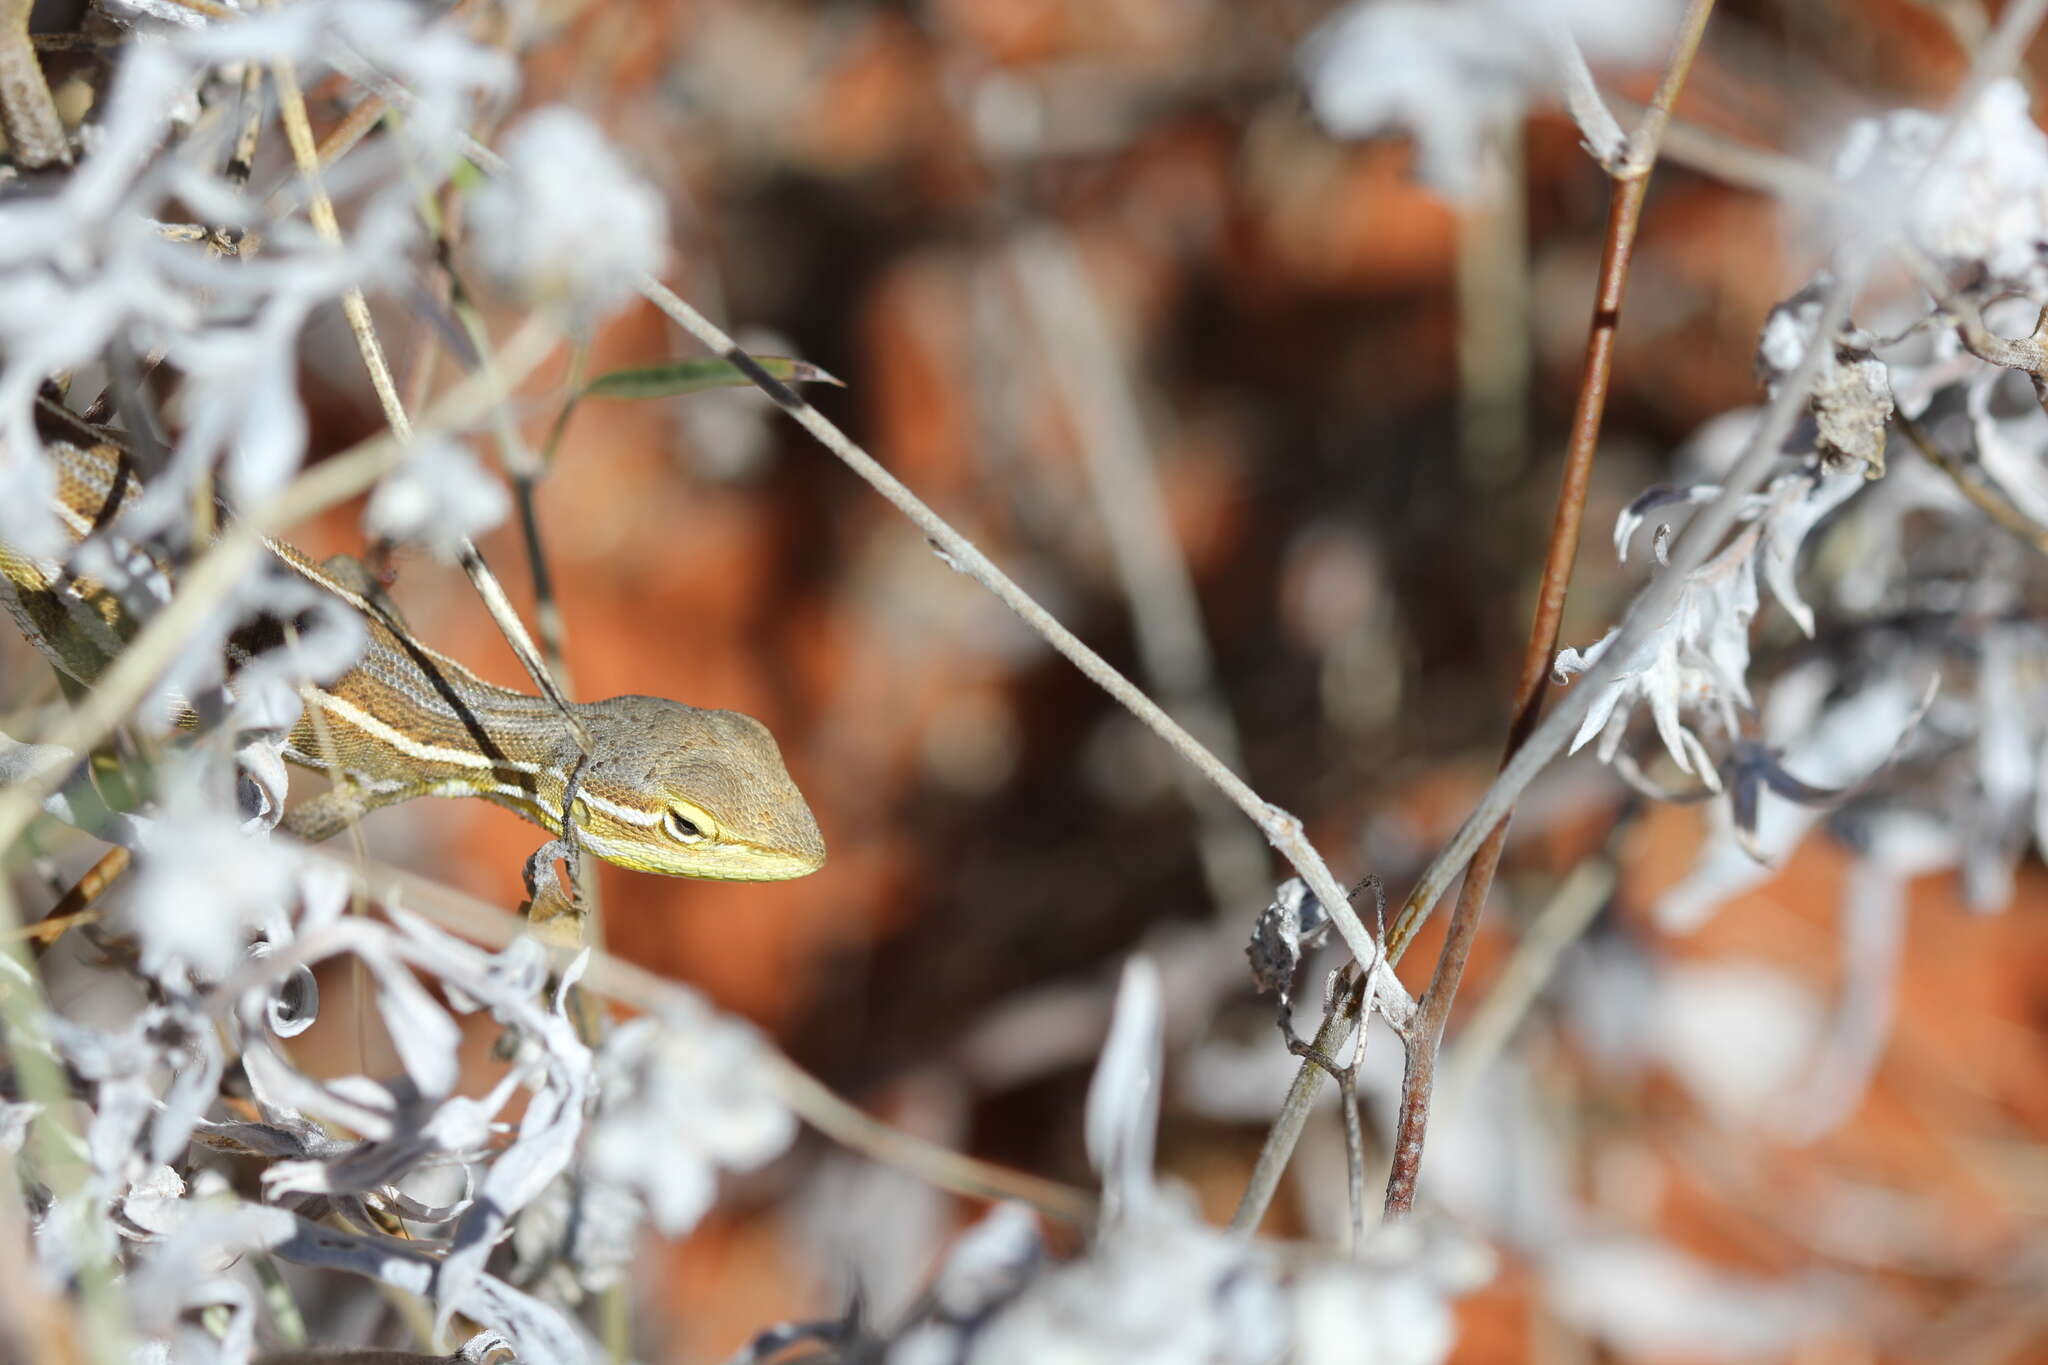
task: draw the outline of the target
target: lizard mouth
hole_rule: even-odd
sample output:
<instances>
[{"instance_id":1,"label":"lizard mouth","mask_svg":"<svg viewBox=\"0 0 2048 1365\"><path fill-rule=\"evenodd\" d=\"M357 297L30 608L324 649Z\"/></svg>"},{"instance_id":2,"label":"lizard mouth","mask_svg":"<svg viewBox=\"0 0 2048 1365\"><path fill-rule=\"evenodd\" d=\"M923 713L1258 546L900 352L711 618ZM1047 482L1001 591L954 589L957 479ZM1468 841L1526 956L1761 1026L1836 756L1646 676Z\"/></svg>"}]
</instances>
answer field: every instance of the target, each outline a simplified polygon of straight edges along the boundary
<instances>
[{"instance_id":1,"label":"lizard mouth","mask_svg":"<svg viewBox=\"0 0 2048 1365\"><path fill-rule=\"evenodd\" d=\"M819 871L826 859L821 841L814 850L791 851L730 840L696 845L654 848L641 843L622 843L594 830L579 830L582 842L593 852L611 862L644 872L697 879L756 882L791 880Z\"/></svg>"}]
</instances>

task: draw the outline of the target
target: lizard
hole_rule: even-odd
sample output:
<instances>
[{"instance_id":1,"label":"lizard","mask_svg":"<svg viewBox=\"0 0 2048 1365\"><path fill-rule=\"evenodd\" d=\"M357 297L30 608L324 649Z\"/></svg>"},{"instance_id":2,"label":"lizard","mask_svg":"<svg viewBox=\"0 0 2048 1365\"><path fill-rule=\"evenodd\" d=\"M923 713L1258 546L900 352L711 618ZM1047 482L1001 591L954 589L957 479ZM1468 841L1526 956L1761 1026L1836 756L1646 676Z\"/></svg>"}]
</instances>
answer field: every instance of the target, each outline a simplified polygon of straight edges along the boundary
<instances>
[{"instance_id":1,"label":"lizard","mask_svg":"<svg viewBox=\"0 0 2048 1365\"><path fill-rule=\"evenodd\" d=\"M305 710L284 740L287 760L340 778L332 789L287 811L281 828L309 842L332 837L377 808L423 796L477 797L510 809L557 837L581 751L562 712L549 700L490 683L420 641L366 568L345 555L319 563L282 541L265 540L271 561L362 616L368 638L359 661L326 686L302 685ZM699 708L656 697L629 695L571 705L592 745L573 797L578 844L615 865L658 874L730 881L782 880L808 875L823 866L826 846L767 726L741 712ZM0 598L31 643L74 685L86 687L136 627L132 612L117 593L59 563L0 544ZM113 439L51 441L45 447L56 476L55 513L75 544L105 533L141 491L130 453ZM257 648L246 630L229 653ZM264 628L279 643L284 626L272 620Z\"/></svg>"}]
</instances>

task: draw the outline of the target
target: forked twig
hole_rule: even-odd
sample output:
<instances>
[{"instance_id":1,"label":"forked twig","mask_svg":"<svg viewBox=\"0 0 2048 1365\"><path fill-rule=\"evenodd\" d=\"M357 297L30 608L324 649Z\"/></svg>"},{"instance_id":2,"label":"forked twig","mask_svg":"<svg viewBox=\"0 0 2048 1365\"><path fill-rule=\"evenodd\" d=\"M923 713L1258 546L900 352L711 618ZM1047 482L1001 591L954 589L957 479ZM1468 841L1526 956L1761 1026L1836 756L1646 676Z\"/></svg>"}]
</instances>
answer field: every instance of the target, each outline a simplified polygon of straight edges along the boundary
<instances>
[{"instance_id":1,"label":"forked twig","mask_svg":"<svg viewBox=\"0 0 2048 1365\"><path fill-rule=\"evenodd\" d=\"M462 536L457 547L457 559L518 660L542 693L556 706L583 755L591 754L591 742L586 728L572 710L502 586L469 536ZM320 159L293 66L288 59L278 58L271 64L279 95L281 116L296 163L309 193L309 216L322 239L338 246L341 240L338 222L320 176ZM401 441L411 441L411 425L402 406L362 291L354 287L343 293L343 308L389 427ZM565 830L574 830L573 821L564 821ZM486 356L483 370L491 368Z\"/></svg>"},{"instance_id":2,"label":"forked twig","mask_svg":"<svg viewBox=\"0 0 2048 1365\"><path fill-rule=\"evenodd\" d=\"M1321 1069L1313 1060L1304 1060L1291 1084L1278 1118L1269 1130L1249 1182L1231 1219L1230 1231L1250 1235L1263 1218L1305 1126L1321 1084ZM1349 1047L1359 1020L1357 1009L1360 993L1348 988L1349 982L1341 982L1310 1048L1328 1058Z\"/></svg>"},{"instance_id":3,"label":"forked twig","mask_svg":"<svg viewBox=\"0 0 2048 1365\"><path fill-rule=\"evenodd\" d=\"M1616 334L1647 186L1670 113L1699 49L1715 0L1690 0L1673 53L1650 109L1611 170L1613 185L1596 296L1550 540L1518 680L1502 763L1510 763L1535 728L1547 690L1551 662L1556 653L1566 594L1579 546L1585 504L1612 374ZM1386 1218L1400 1218L1412 1208L1425 1134L1438 1049L1506 839L1511 805L1500 817L1476 851L1465 877L1433 975L1405 1041L1404 1078L1385 1205Z\"/></svg>"},{"instance_id":4,"label":"forked twig","mask_svg":"<svg viewBox=\"0 0 2048 1365\"><path fill-rule=\"evenodd\" d=\"M923 531L950 566L981 583L1080 670L1135 715L1228 796L1291 863L1328 910L1342 937L1360 963L1378 960L1379 947L1363 925L1296 816L1267 801L1150 698L1046 610L978 548L806 400L771 375L725 333L651 275L639 280L640 292L720 358L734 365L786 412ZM1378 1007L1403 1022L1413 1006L1390 973L1380 977Z\"/></svg>"},{"instance_id":5,"label":"forked twig","mask_svg":"<svg viewBox=\"0 0 2048 1365\"><path fill-rule=\"evenodd\" d=\"M1722 493L1690 520L1667 557L1668 567L1638 595L1604 656L1545 717L1410 892L1389 933L1388 955L1397 961L1452 880L1463 870L1496 822L1507 813L1526 786L1570 740L1597 694L1612 683L1653 631L1671 616L1689 576L1716 550L1741 515L1746 501L1777 463L1783 445L1831 348L1814 344L1782 383L1722 485ZM1983 49L1954 105L1955 111L1927 164L1937 166L1952 145L1961 117L1988 85L2011 70L2025 44L2048 14L2048 0L2018 0L2004 12L1992 41ZM1844 250L1842 271L1821 290L1815 337L1831 337L1840 330L1882 243L1856 242Z\"/></svg>"}]
</instances>

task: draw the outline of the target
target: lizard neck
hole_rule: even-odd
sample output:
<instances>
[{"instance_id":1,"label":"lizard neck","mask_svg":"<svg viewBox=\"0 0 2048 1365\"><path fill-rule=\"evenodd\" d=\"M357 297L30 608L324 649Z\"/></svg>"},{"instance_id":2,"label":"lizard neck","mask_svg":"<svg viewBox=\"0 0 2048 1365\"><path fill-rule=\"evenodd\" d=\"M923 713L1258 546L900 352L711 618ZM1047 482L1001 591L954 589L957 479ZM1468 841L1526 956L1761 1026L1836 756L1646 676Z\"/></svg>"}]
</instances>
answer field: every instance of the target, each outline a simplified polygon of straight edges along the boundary
<instances>
[{"instance_id":1,"label":"lizard neck","mask_svg":"<svg viewBox=\"0 0 2048 1365\"><path fill-rule=\"evenodd\" d=\"M537 820L552 809L551 827L558 821L561 795L580 753L561 713L547 700L489 683L417 641L377 603L343 593L365 615L369 637L358 665L324 688L307 690L308 710L290 739L295 758L314 767L342 769L350 778L375 786L404 787L417 794L478 795L514 806Z\"/></svg>"}]
</instances>

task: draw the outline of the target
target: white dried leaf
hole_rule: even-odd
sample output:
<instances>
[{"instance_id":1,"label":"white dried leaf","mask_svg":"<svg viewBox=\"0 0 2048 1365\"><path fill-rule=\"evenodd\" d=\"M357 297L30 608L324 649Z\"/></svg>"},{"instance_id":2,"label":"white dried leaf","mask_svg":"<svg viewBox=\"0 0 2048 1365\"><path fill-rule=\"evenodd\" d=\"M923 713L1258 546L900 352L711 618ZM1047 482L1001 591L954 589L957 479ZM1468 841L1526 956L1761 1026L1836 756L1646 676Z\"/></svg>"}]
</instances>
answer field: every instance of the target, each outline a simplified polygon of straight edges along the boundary
<instances>
[{"instance_id":1,"label":"white dried leaf","mask_svg":"<svg viewBox=\"0 0 2048 1365\"><path fill-rule=\"evenodd\" d=\"M970 1320L1017 1295L1044 1261L1045 1251L1035 1215L1029 1207L1012 1201L998 1204L954 1243L931 1290L941 1312L956 1320Z\"/></svg>"},{"instance_id":2,"label":"white dried leaf","mask_svg":"<svg viewBox=\"0 0 2048 1365\"><path fill-rule=\"evenodd\" d=\"M486 1273L479 1273L462 1286L451 1308L508 1337L523 1360L555 1362L566 1365L597 1361L605 1357L568 1316ZM294 1218L294 1234L274 1248L279 1257L297 1264L342 1271L372 1278L422 1299L448 1291L439 1274L440 1263L429 1253L390 1239L352 1234Z\"/></svg>"},{"instance_id":3,"label":"white dried leaf","mask_svg":"<svg viewBox=\"0 0 2048 1365\"><path fill-rule=\"evenodd\" d=\"M165 769L165 797L159 816L148 823L137 861L136 885L122 917L124 929L140 941L142 970L155 978L170 978L188 972L213 981L226 977L243 959L256 930L290 903L297 883L299 856L285 844L245 832L233 805L209 792L200 771Z\"/></svg>"},{"instance_id":4,"label":"white dried leaf","mask_svg":"<svg viewBox=\"0 0 2048 1365\"><path fill-rule=\"evenodd\" d=\"M20 1102L0 1100L0 1149L14 1156L21 1155L31 1124L43 1109L39 1103L27 1101Z\"/></svg>"},{"instance_id":5,"label":"white dried leaf","mask_svg":"<svg viewBox=\"0 0 2048 1365\"><path fill-rule=\"evenodd\" d=\"M795 1136L795 1122L775 1087L762 1040L752 1029L694 1002L661 1016L643 1016L620 1026L604 1044L597 1059L599 1106L585 1151L589 1176L635 1191L657 1229L672 1237L690 1229L710 1206L718 1169L750 1170L778 1156Z\"/></svg>"},{"instance_id":6,"label":"white dried leaf","mask_svg":"<svg viewBox=\"0 0 2048 1365\"><path fill-rule=\"evenodd\" d=\"M1861 783L1888 757L1918 713L1926 692L1901 673L1887 673L1830 701L1837 674L1828 664L1818 662L1780 677L1765 708L1763 731L1781 766L1816 787L1849 788ZM1729 899L1765 882L1825 812L1820 808L1787 800L1767 789L1759 795L1756 830L1745 840L1736 828L1725 801L1710 806L1710 835L1686 877L1658 898L1652 913L1666 933L1691 933Z\"/></svg>"},{"instance_id":7,"label":"white dried leaf","mask_svg":"<svg viewBox=\"0 0 2048 1365\"><path fill-rule=\"evenodd\" d=\"M1740 513L1752 523L1689 576L1665 620L1642 639L1621 669L1593 699L1570 747L1574 753L1599 736L1598 758L1614 762L1635 707L1646 704L1672 762L1718 792L1721 777L1692 718L1705 718L1709 732L1737 735L1739 713L1752 707L1747 679L1750 663L1750 628L1758 606L1759 578L1804 631L1813 631L1813 613L1798 592L1795 570L1801 547L1821 520L1865 485L1860 476L1804 470L1776 478L1766 490L1745 500ZM1584 651L1564 648L1553 663L1553 678L1561 683L1600 664L1621 632L1616 627ZM1645 515L1664 503L1701 501L1699 494L1653 489L1624 512L1617 524L1616 545L1622 548Z\"/></svg>"},{"instance_id":8,"label":"white dried leaf","mask_svg":"<svg viewBox=\"0 0 2048 1365\"><path fill-rule=\"evenodd\" d=\"M1451 197L1466 197L1478 187L1486 138L1518 121L1533 102L1556 95L1564 78L1552 44L1559 28L1575 36L1592 62L1631 62L1653 59L1666 43L1678 10L1669 0L1451 0L1441 4L1414 0L1359 0L1333 15L1304 42L1298 60L1312 109L1327 128L1344 137L1408 131L1416 138L1418 178Z\"/></svg>"},{"instance_id":9,"label":"white dried leaf","mask_svg":"<svg viewBox=\"0 0 2048 1365\"><path fill-rule=\"evenodd\" d=\"M1854 471L1821 476L1817 481L1801 473L1776 479L1764 495L1763 534L1758 549L1758 570L1772 594L1808 637L1814 634L1813 612L1798 591L1795 572L1801 547L1819 521L1865 487L1863 474Z\"/></svg>"},{"instance_id":10,"label":"white dried leaf","mask_svg":"<svg viewBox=\"0 0 2048 1365\"><path fill-rule=\"evenodd\" d=\"M298 392L297 345L310 302L274 303L252 327L197 330L177 342L174 359L184 371L182 406L184 423L176 453L180 474L209 466L224 454L224 481L229 494L244 505L257 505L279 491L302 466L311 426Z\"/></svg>"},{"instance_id":11,"label":"white dried leaf","mask_svg":"<svg viewBox=\"0 0 2048 1365\"><path fill-rule=\"evenodd\" d=\"M1824 1013L1812 992L1794 978L1760 964L1705 962L1672 964L1662 975L1654 1034L1660 1056L1713 1118L1727 1126L1741 1126L1766 1113L1780 1101L1820 1037Z\"/></svg>"},{"instance_id":12,"label":"white dried leaf","mask_svg":"<svg viewBox=\"0 0 2048 1365\"><path fill-rule=\"evenodd\" d=\"M1613 538L1618 562L1626 563L1628 555L1628 547L1636 532L1651 512L1665 507L1690 506L1710 501L1720 494L1720 486L1715 484L1699 484L1684 488L1673 488L1663 485L1654 486L1632 500L1617 517ZM1658 562L1665 562L1661 554ZM1660 526L1660 533L1667 528Z\"/></svg>"},{"instance_id":13,"label":"white dried leaf","mask_svg":"<svg viewBox=\"0 0 2048 1365\"><path fill-rule=\"evenodd\" d=\"M562 971L551 1007L543 1012L530 997L500 997L490 1002L497 1017L515 1031L521 1045L520 1063L540 1076L511 1143L493 1159L479 1183L474 1200L457 1223L441 1266L437 1288L437 1320L443 1327L473 1288L485 1279L484 1266L493 1249L511 1231L511 1222L569 1166L598 1085L590 1051L582 1042L568 1013L568 993L589 960L587 948ZM470 990L489 989L489 983L471 978ZM484 956L471 950L473 961Z\"/></svg>"},{"instance_id":14,"label":"white dried leaf","mask_svg":"<svg viewBox=\"0 0 2048 1365\"><path fill-rule=\"evenodd\" d=\"M365 529L372 536L424 547L444 561L455 562L464 540L473 540L500 524L511 511L510 496L503 485L466 446L447 440L423 439L410 446L403 463L376 486L363 517Z\"/></svg>"},{"instance_id":15,"label":"white dried leaf","mask_svg":"<svg viewBox=\"0 0 2048 1365\"><path fill-rule=\"evenodd\" d=\"M1691 1359L1732 1362L1797 1356L1803 1345L1817 1341L1839 1320L1840 1311L1817 1281L1796 1279L1775 1280L1712 1268L1659 1241L1619 1238L1574 1240L1554 1249L1541 1266L1544 1295L1561 1318L1629 1357L1684 1356Z\"/></svg>"},{"instance_id":16,"label":"white dried leaf","mask_svg":"<svg viewBox=\"0 0 2048 1365\"><path fill-rule=\"evenodd\" d=\"M660 194L630 171L614 147L585 115L561 106L549 106L528 114L509 130L502 145L506 168L475 193L471 203L471 239L481 265L500 285L529 299L562 308L580 324L608 315L632 296L642 275L659 272L667 258L667 212Z\"/></svg>"},{"instance_id":17,"label":"white dried leaf","mask_svg":"<svg viewBox=\"0 0 2048 1365\"><path fill-rule=\"evenodd\" d=\"M1749 655L1748 629L1757 605L1753 556L1759 535L1754 527L1692 573L1665 620L1646 635L1592 703L1570 748L1574 753L1598 734L1598 755L1603 762L1613 762L1636 704L1646 704L1665 748L1676 765L1718 791L1719 776L1700 736L1681 719L1686 712L1705 716L1726 734L1736 731L1736 710L1751 705L1745 679ZM1583 653L1568 649L1560 653L1552 673L1560 680L1601 663L1619 634L1617 629Z\"/></svg>"},{"instance_id":18,"label":"white dried leaf","mask_svg":"<svg viewBox=\"0 0 2048 1365\"><path fill-rule=\"evenodd\" d=\"M1179 1198L1161 1196L1108 1226L1083 1259L1048 1269L973 1332L971 1359L975 1365L1184 1365L1270 1365L1282 1358L1292 1335L1291 1310L1274 1267L1261 1247L1203 1225ZM944 1343L928 1338L891 1357L893 1365L915 1358L910 1351L930 1352Z\"/></svg>"},{"instance_id":19,"label":"white dried leaf","mask_svg":"<svg viewBox=\"0 0 2048 1365\"><path fill-rule=\"evenodd\" d=\"M1090 1161L1102 1178L1105 1200L1113 1216L1142 1204L1151 1196L1154 1142L1159 1111L1163 1040L1163 1021L1158 970L1148 957L1135 956L1124 965L1110 1030L1089 1089L1085 1118L1085 1139Z\"/></svg>"},{"instance_id":20,"label":"white dried leaf","mask_svg":"<svg viewBox=\"0 0 2048 1365\"><path fill-rule=\"evenodd\" d=\"M2006 77L1984 89L1951 135L1947 115L1905 109L1851 125L1834 159L1834 172L1854 197L1850 229L1867 232L1873 223L1902 229L1951 270L1973 267L2001 286L2020 287L2043 284L2043 243L2048 241L2048 137L2032 119L2029 93L2021 82Z\"/></svg>"},{"instance_id":21,"label":"white dried leaf","mask_svg":"<svg viewBox=\"0 0 2048 1365\"><path fill-rule=\"evenodd\" d=\"M1450 1305L1441 1291L1419 1275L1374 1273L1356 1267L1319 1266L1301 1275L1292 1287L1295 1344L1292 1365L1438 1365L1448 1358L1456 1337L1456 1322Z\"/></svg>"},{"instance_id":22,"label":"white dried leaf","mask_svg":"<svg viewBox=\"0 0 2048 1365\"><path fill-rule=\"evenodd\" d=\"M175 1228L161 1241L148 1249L130 1279L125 1297L132 1306L135 1329L147 1340L176 1343L170 1358L178 1360L193 1358L187 1351L204 1343L188 1326L198 1309L218 1306L228 1310L228 1331L218 1346L226 1359L247 1361L253 1338L253 1304L246 1288L224 1276L239 1256L273 1247L290 1237L298 1222L289 1212L233 1200L217 1176L203 1176Z\"/></svg>"},{"instance_id":23,"label":"white dried leaf","mask_svg":"<svg viewBox=\"0 0 2048 1365\"><path fill-rule=\"evenodd\" d=\"M1953 841L1920 815L1902 812L1880 815L1866 830L1867 853L1853 863L1843 889L1842 983L1832 1016L1809 1068L1809 1079L1794 1088L1774 1125L1793 1141L1812 1141L1825 1135L1850 1117L1869 1087L1888 1040L1896 1010L1909 880L1953 866Z\"/></svg>"},{"instance_id":24,"label":"white dried leaf","mask_svg":"<svg viewBox=\"0 0 2048 1365\"><path fill-rule=\"evenodd\" d=\"M171 1233L182 1220L185 1209L183 1203L187 1190L184 1180L168 1165L155 1165L134 1181L118 1201L120 1215L133 1230L146 1238L159 1239Z\"/></svg>"},{"instance_id":25,"label":"white dried leaf","mask_svg":"<svg viewBox=\"0 0 2048 1365\"><path fill-rule=\"evenodd\" d=\"M575 1301L584 1293L598 1293L619 1284L638 1260L644 1215L640 1200L622 1186L580 1179L573 1171L556 1180L541 1197L530 1203L516 1221L510 1241L514 1259L511 1277L518 1284L537 1287L546 1297Z\"/></svg>"}]
</instances>

